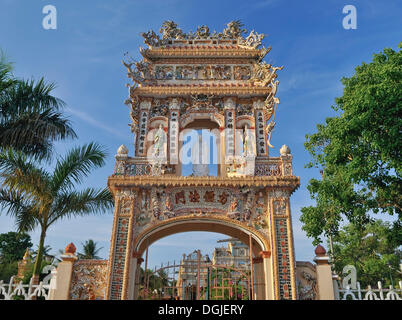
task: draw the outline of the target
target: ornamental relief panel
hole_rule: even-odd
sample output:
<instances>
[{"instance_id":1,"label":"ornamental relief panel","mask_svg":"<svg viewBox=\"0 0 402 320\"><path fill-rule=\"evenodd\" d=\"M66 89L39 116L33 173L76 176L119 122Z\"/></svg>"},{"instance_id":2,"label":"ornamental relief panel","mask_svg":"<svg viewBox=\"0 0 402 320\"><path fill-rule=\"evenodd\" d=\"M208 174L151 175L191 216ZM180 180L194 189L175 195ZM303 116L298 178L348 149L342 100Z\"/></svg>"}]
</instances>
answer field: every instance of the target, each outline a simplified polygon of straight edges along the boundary
<instances>
[{"instance_id":1,"label":"ornamental relief panel","mask_svg":"<svg viewBox=\"0 0 402 320\"><path fill-rule=\"evenodd\" d=\"M234 80L239 81L250 80L252 76L252 65L230 65L220 64L218 65L155 65L153 75L156 80L179 80L177 81L186 80Z\"/></svg>"},{"instance_id":2,"label":"ornamental relief panel","mask_svg":"<svg viewBox=\"0 0 402 320\"><path fill-rule=\"evenodd\" d=\"M273 200L273 205L274 215L286 215L287 213L287 200L279 199L275 200Z\"/></svg>"},{"instance_id":3,"label":"ornamental relief panel","mask_svg":"<svg viewBox=\"0 0 402 320\"><path fill-rule=\"evenodd\" d=\"M107 274L107 260L94 260L80 260L74 263L70 289L70 300L103 300L106 292Z\"/></svg>"},{"instance_id":4,"label":"ornamental relief panel","mask_svg":"<svg viewBox=\"0 0 402 320\"><path fill-rule=\"evenodd\" d=\"M243 188L239 189L225 188L199 187L181 187L179 188L152 188L142 192L141 198L137 203L137 211L135 233L139 233L146 228L159 222L182 216L210 216L237 221L254 228L266 234L267 232L267 217L266 212L267 204L264 194L253 188Z\"/></svg>"}]
</instances>

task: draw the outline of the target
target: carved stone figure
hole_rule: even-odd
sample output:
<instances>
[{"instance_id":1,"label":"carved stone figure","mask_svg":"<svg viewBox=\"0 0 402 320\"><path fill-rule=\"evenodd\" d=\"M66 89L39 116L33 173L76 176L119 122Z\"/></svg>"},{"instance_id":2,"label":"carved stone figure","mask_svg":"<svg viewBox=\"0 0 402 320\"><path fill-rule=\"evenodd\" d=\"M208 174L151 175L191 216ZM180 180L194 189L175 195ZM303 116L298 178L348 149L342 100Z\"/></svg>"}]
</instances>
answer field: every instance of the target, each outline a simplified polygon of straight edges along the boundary
<instances>
[{"instance_id":1,"label":"carved stone figure","mask_svg":"<svg viewBox=\"0 0 402 320\"><path fill-rule=\"evenodd\" d=\"M127 74L130 79L134 82L138 84L142 84L148 82L149 82L154 78L152 72L152 67L150 63L142 61L138 62L133 61L125 62L123 59L122 64L127 68L128 72ZM132 68L134 64L135 68Z\"/></svg>"},{"instance_id":2,"label":"carved stone figure","mask_svg":"<svg viewBox=\"0 0 402 320\"><path fill-rule=\"evenodd\" d=\"M251 77L251 70L249 66L235 66L234 69L234 79L237 80L249 80Z\"/></svg>"},{"instance_id":3,"label":"carved stone figure","mask_svg":"<svg viewBox=\"0 0 402 320\"><path fill-rule=\"evenodd\" d=\"M207 38L208 38L210 34L209 29L209 27L205 25L201 25L203 26L198 26L196 33L196 37L200 39Z\"/></svg>"},{"instance_id":4,"label":"carved stone figure","mask_svg":"<svg viewBox=\"0 0 402 320\"><path fill-rule=\"evenodd\" d=\"M269 147L273 148L274 146L270 143L271 137L271 135L276 123L274 121L270 121L265 130L266 130L266 134L268 135L267 143Z\"/></svg>"},{"instance_id":5,"label":"carved stone figure","mask_svg":"<svg viewBox=\"0 0 402 320\"><path fill-rule=\"evenodd\" d=\"M233 199L230 205L229 209L227 213L227 217L233 219L239 220L240 218L240 213L238 210L238 201L237 197L233 197Z\"/></svg>"},{"instance_id":6,"label":"carved stone figure","mask_svg":"<svg viewBox=\"0 0 402 320\"><path fill-rule=\"evenodd\" d=\"M207 202L214 202L214 191L206 191L204 195L204 201Z\"/></svg>"},{"instance_id":7,"label":"carved stone figure","mask_svg":"<svg viewBox=\"0 0 402 320\"><path fill-rule=\"evenodd\" d=\"M173 79L173 67L171 66L157 66L155 69L155 78L158 80L169 80Z\"/></svg>"},{"instance_id":8,"label":"carved stone figure","mask_svg":"<svg viewBox=\"0 0 402 320\"><path fill-rule=\"evenodd\" d=\"M256 226L258 226L258 228L265 228L267 225L266 218L262 215L258 215L255 219L254 221Z\"/></svg>"},{"instance_id":9,"label":"carved stone figure","mask_svg":"<svg viewBox=\"0 0 402 320\"><path fill-rule=\"evenodd\" d=\"M191 80L193 77L193 67L191 66L177 66L176 69L176 80Z\"/></svg>"},{"instance_id":10,"label":"carved stone figure","mask_svg":"<svg viewBox=\"0 0 402 320\"><path fill-rule=\"evenodd\" d=\"M160 206L160 202L159 197L155 189L152 189L151 194L151 202L154 219L155 218L159 220L161 212Z\"/></svg>"},{"instance_id":11,"label":"carved stone figure","mask_svg":"<svg viewBox=\"0 0 402 320\"><path fill-rule=\"evenodd\" d=\"M149 31L141 34L144 38L144 43L151 47L156 46L160 44L160 39L158 35L152 30Z\"/></svg>"},{"instance_id":12,"label":"carved stone figure","mask_svg":"<svg viewBox=\"0 0 402 320\"><path fill-rule=\"evenodd\" d=\"M200 196L198 192L196 191L198 190L193 190L195 191L190 191L189 194L189 198L190 202L199 202L200 200Z\"/></svg>"},{"instance_id":13,"label":"carved stone figure","mask_svg":"<svg viewBox=\"0 0 402 320\"><path fill-rule=\"evenodd\" d=\"M218 202L219 202L223 205L227 203L228 198L228 194L226 192L222 192L219 196L219 198Z\"/></svg>"},{"instance_id":14,"label":"carved stone figure","mask_svg":"<svg viewBox=\"0 0 402 320\"><path fill-rule=\"evenodd\" d=\"M255 191L253 190L247 190L246 193L246 202L243 211L243 215L242 220L245 221L249 220L251 216L255 198Z\"/></svg>"},{"instance_id":15,"label":"carved stone figure","mask_svg":"<svg viewBox=\"0 0 402 320\"><path fill-rule=\"evenodd\" d=\"M160 124L158 129L154 137L154 139L153 144L154 142L153 149L153 155L156 157L160 156L163 152L163 147L165 140L165 134L162 125Z\"/></svg>"},{"instance_id":16,"label":"carved stone figure","mask_svg":"<svg viewBox=\"0 0 402 320\"><path fill-rule=\"evenodd\" d=\"M172 205L170 194L166 194L165 197L165 208L163 212L164 217L169 218L171 218L175 216L176 215L174 211L173 213L173 203Z\"/></svg>"},{"instance_id":17,"label":"carved stone figure","mask_svg":"<svg viewBox=\"0 0 402 320\"><path fill-rule=\"evenodd\" d=\"M278 70L282 70L284 66L280 67L272 67L272 65L264 62L260 63L254 63L253 66L253 71L252 76L250 80L256 84L263 86L272 85L274 84L274 79L277 77L276 72Z\"/></svg>"},{"instance_id":18,"label":"carved stone figure","mask_svg":"<svg viewBox=\"0 0 402 320\"><path fill-rule=\"evenodd\" d=\"M251 154L252 152L252 139L249 132L248 125L246 124L244 129L244 133L242 138L243 142L243 156L247 156Z\"/></svg>"},{"instance_id":19,"label":"carved stone figure","mask_svg":"<svg viewBox=\"0 0 402 320\"><path fill-rule=\"evenodd\" d=\"M183 33L181 29L177 28L177 24L174 22L170 20L163 22L160 32L162 35L162 39L165 40L174 39L178 39L183 38Z\"/></svg>"},{"instance_id":20,"label":"carved stone figure","mask_svg":"<svg viewBox=\"0 0 402 320\"><path fill-rule=\"evenodd\" d=\"M244 39L241 40L239 44L240 46L245 47L258 48L261 44L262 40L264 39L265 35L263 34L254 33L254 30L252 30L250 34Z\"/></svg>"},{"instance_id":21,"label":"carved stone figure","mask_svg":"<svg viewBox=\"0 0 402 320\"><path fill-rule=\"evenodd\" d=\"M223 37L232 39L236 39L242 37L242 34L247 32L247 30L246 29L242 29L243 25L240 20L235 20L228 23L226 28L223 31Z\"/></svg>"},{"instance_id":22,"label":"carved stone figure","mask_svg":"<svg viewBox=\"0 0 402 320\"><path fill-rule=\"evenodd\" d=\"M176 193L175 198L176 204L185 204L186 202L185 195L184 191L179 191L181 192Z\"/></svg>"}]
</instances>

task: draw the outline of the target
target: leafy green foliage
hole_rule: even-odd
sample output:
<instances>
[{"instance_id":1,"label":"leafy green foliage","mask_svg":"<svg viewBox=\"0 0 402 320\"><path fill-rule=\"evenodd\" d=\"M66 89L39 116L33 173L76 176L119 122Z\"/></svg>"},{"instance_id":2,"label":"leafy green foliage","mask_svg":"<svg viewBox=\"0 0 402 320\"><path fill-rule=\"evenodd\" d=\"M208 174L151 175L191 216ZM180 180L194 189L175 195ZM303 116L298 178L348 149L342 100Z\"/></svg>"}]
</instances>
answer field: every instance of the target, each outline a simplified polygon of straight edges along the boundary
<instances>
[{"instance_id":1,"label":"leafy green foliage","mask_svg":"<svg viewBox=\"0 0 402 320\"><path fill-rule=\"evenodd\" d=\"M326 119L326 123L317 125L317 132L306 136L305 147L313 158L307 166L321 169L323 180L311 179L307 188L317 205L302 208L301 222L308 236L314 238L314 244L321 242L321 236L337 235L341 222L345 219L357 226L363 226L373 220L371 213L386 213L398 216L392 227L400 231L402 212L401 208L402 196L401 174L402 170L401 160L402 140L401 136L402 120L402 51L388 48L379 54L375 54L372 62L356 67L353 77L341 79L344 86L343 95L335 100L336 105L331 107L340 115Z\"/></svg>"},{"instance_id":2,"label":"leafy green foliage","mask_svg":"<svg viewBox=\"0 0 402 320\"><path fill-rule=\"evenodd\" d=\"M22 259L27 248L31 248L32 246L31 238L28 234L24 233L9 232L0 234L0 258L1 264L11 262L18 261Z\"/></svg>"},{"instance_id":3,"label":"leafy green foliage","mask_svg":"<svg viewBox=\"0 0 402 320\"><path fill-rule=\"evenodd\" d=\"M11 277L17 275L18 269L18 261L16 261L6 262L8 261L0 263L0 280L2 280L6 283L8 283L9 282Z\"/></svg>"},{"instance_id":4,"label":"leafy green foliage","mask_svg":"<svg viewBox=\"0 0 402 320\"><path fill-rule=\"evenodd\" d=\"M357 282L358 280L363 288L369 285L376 285L378 281L382 281L385 286L391 284L391 277L395 286L402 279L402 275L399 270L399 266L402 256L400 245L402 242L402 233L400 229L397 234L392 231L389 223L378 220L363 227L350 224L344 227L333 239L333 244L334 252L332 253L335 272L337 272L340 276L345 265L355 265L357 272Z\"/></svg>"},{"instance_id":5,"label":"leafy green foliage","mask_svg":"<svg viewBox=\"0 0 402 320\"><path fill-rule=\"evenodd\" d=\"M175 282L173 279L169 279L166 270L161 269L155 272L148 268L145 273L144 268L140 267L140 274L139 299L145 299L150 300L156 299L156 300L160 299L160 295L163 290L166 295L174 296L174 289L171 287L175 286ZM159 293L155 294L155 289ZM145 290L146 287L149 290Z\"/></svg>"},{"instance_id":6,"label":"leafy green foliage","mask_svg":"<svg viewBox=\"0 0 402 320\"><path fill-rule=\"evenodd\" d=\"M63 158L59 159L53 173L42 169L39 162L27 157L24 153L10 149L0 154L0 176L7 189L0 190L0 205L7 210L7 214L15 218L19 232L29 232L40 226L41 231L34 271L35 275L39 274L44 248L44 242L48 228L54 223L63 219L103 212L113 206L113 195L106 189L85 188L80 191L74 190L75 184L83 182L83 178L87 176L92 170L104 165L105 152L101 146L95 143L91 143L80 147L74 148Z\"/></svg>"},{"instance_id":7,"label":"leafy green foliage","mask_svg":"<svg viewBox=\"0 0 402 320\"><path fill-rule=\"evenodd\" d=\"M98 255L97 257L98 252L103 248L97 248L97 243L91 239L89 239L82 244L83 248L83 253L78 253L78 258L81 259L101 259Z\"/></svg>"},{"instance_id":8,"label":"leafy green foliage","mask_svg":"<svg viewBox=\"0 0 402 320\"><path fill-rule=\"evenodd\" d=\"M6 59L4 55L0 51L0 150L9 148L13 148L40 159L50 159L52 152L52 142L69 138L75 138L76 134L70 125L70 121L63 117L61 111L65 104L61 99L54 97L51 93L56 87L54 83L46 83L42 77L39 81L29 80L21 80L14 77L12 73L12 66Z\"/></svg>"}]
</instances>

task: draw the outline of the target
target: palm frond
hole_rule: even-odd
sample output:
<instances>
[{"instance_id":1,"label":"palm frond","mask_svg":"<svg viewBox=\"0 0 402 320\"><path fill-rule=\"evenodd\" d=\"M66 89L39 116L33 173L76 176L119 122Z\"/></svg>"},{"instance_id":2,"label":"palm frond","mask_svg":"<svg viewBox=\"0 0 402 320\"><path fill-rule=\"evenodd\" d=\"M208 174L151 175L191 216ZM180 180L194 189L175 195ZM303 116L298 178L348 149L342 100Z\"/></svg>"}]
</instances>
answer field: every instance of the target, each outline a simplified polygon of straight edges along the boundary
<instances>
[{"instance_id":1,"label":"palm frond","mask_svg":"<svg viewBox=\"0 0 402 320\"><path fill-rule=\"evenodd\" d=\"M54 83L46 84L43 78L36 83L32 80L28 81L18 80L16 84L3 91L0 97L0 148L13 147L41 158L48 156L51 151L51 142L57 140L72 138L76 138L76 134L72 128L69 120L63 117L59 111L64 107L65 103L61 100L51 95L51 92L55 87ZM34 147L38 144L37 148Z\"/></svg>"},{"instance_id":2,"label":"palm frond","mask_svg":"<svg viewBox=\"0 0 402 320\"><path fill-rule=\"evenodd\" d=\"M35 198L42 201L51 197L50 187L50 175L42 169L37 167L36 163L31 159L30 159L22 152L11 149L8 149L0 153L0 175L3 180L3 186L7 186L11 190L16 190L21 193L24 193L24 196L28 198Z\"/></svg>"},{"instance_id":3,"label":"palm frond","mask_svg":"<svg viewBox=\"0 0 402 320\"><path fill-rule=\"evenodd\" d=\"M7 214L15 218L15 223L17 227L18 232L29 232L34 230L39 223L38 212L31 202L27 201L19 192L10 190L0 189L0 206L5 209Z\"/></svg>"},{"instance_id":4,"label":"palm frond","mask_svg":"<svg viewBox=\"0 0 402 320\"><path fill-rule=\"evenodd\" d=\"M2 50L0 50L0 102L1 100L2 92L14 85L16 82L12 76L12 72L13 68L12 63L8 62L6 57Z\"/></svg>"},{"instance_id":5,"label":"palm frond","mask_svg":"<svg viewBox=\"0 0 402 320\"><path fill-rule=\"evenodd\" d=\"M72 191L65 193L59 195L55 201L52 207L47 224L50 225L56 221L65 218L69 218L73 216L83 216L98 213L102 213L112 208L114 204L113 196L107 188L99 190L91 188L80 191Z\"/></svg>"},{"instance_id":6,"label":"palm frond","mask_svg":"<svg viewBox=\"0 0 402 320\"><path fill-rule=\"evenodd\" d=\"M103 166L105 162L104 160L106 153L100 145L92 142L86 145L72 149L65 157L58 160L52 177L53 185L53 190L56 192L60 190L62 191L66 191L73 187L74 183L81 183L83 178L87 176L94 169Z\"/></svg>"}]
</instances>

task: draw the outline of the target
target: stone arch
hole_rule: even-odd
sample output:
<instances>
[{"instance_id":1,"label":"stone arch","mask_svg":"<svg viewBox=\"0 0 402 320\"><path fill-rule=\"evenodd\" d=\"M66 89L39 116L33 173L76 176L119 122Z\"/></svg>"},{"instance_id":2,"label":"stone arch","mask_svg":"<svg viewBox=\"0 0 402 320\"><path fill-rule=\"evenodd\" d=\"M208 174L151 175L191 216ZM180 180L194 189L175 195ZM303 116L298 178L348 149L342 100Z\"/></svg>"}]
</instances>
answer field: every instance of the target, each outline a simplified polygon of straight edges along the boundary
<instances>
[{"instance_id":1,"label":"stone arch","mask_svg":"<svg viewBox=\"0 0 402 320\"><path fill-rule=\"evenodd\" d=\"M178 233L196 231L201 231L221 233L238 239L247 244L249 243L249 235L251 235L253 243L253 255L258 257L261 251L271 251L270 245L267 239L256 230L236 223L236 221L227 219L206 217L185 216L174 219L170 219L156 225L144 231L134 240L133 247L133 251L137 252L140 256L146 249L146 247L159 240L167 236Z\"/></svg>"},{"instance_id":2,"label":"stone arch","mask_svg":"<svg viewBox=\"0 0 402 320\"><path fill-rule=\"evenodd\" d=\"M167 128L168 124L168 117L158 116L156 117L151 118L149 122L149 126L150 130L158 128L161 123L164 128Z\"/></svg>"},{"instance_id":3,"label":"stone arch","mask_svg":"<svg viewBox=\"0 0 402 320\"><path fill-rule=\"evenodd\" d=\"M168 236L179 233L195 231L216 232L238 239L249 246L251 236L253 262L254 264L254 279L258 278L263 284L256 288L254 294L254 299L260 300L269 299L273 299L273 279L271 253L271 245L268 239L262 235L259 231L254 228L246 226L235 221L223 218L206 217L190 215L171 219L159 223L145 230L136 236L133 240L132 251L130 255L133 257L131 263L132 266L131 271L128 275L128 299L137 299L139 281L139 267L133 266L139 266L139 262L143 261L141 258L147 248L153 243Z\"/></svg>"},{"instance_id":4,"label":"stone arch","mask_svg":"<svg viewBox=\"0 0 402 320\"><path fill-rule=\"evenodd\" d=\"M184 128L188 128L192 123L196 124L202 124L203 121L207 123L208 120L217 124L217 128L223 128L224 126L224 117L221 115L215 112L211 113L203 112L192 112L187 114L182 118L182 119L180 123L180 127L184 129ZM197 127L202 129L201 125ZM193 126L191 127L195 127L197 126Z\"/></svg>"},{"instance_id":5,"label":"stone arch","mask_svg":"<svg viewBox=\"0 0 402 320\"><path fill-rule=\"evenodd\" d=\"M245 127L246 123L249 128L254 128L254 125L255 121L253 117L245 115L241 116L239 116L236 121L236 128L238 129L242 129Z\"/></svg>"},{"instance_id":6,"label":"stone arch","mask_svg":"<svg viewBox=\"0 0 402 320\"><path fill-rule=\"evenodd\" d=\"M181 150L183 143L183 139L182 135L186 130L193 129L195 130L200 129L207 129L211 130L211 134L215 137L216 141L216 150L217 154L216 158L217 162L217 174L218 176L222 175L223 171L221 168L221 165L224 161L224 130L223 132L224 119L222 115L215 113L210 113L200 112L198 113L190 113L182 119L180 127L179 150ZM180 164L176 171L181 173L182 169Z\"/></svg>"}]
</instances>

